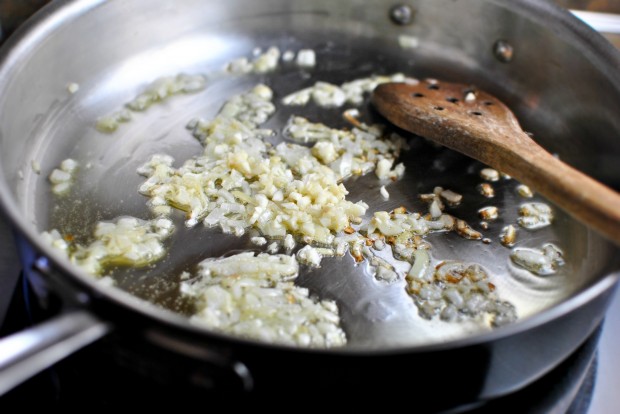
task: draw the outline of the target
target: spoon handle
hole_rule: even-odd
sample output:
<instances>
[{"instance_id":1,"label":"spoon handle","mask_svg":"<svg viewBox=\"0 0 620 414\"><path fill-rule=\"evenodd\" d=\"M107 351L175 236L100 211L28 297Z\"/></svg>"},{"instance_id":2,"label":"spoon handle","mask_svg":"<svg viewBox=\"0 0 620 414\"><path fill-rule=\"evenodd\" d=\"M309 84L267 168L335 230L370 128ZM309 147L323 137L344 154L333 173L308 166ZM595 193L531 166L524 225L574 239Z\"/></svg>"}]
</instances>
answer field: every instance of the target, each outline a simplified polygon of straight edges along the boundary
<instances>
[{"instance_id":1,"label":"spoon handle","mask_svg":"<svg viewBox=\"0 0 620 414\"><path fill-rule=\"evenodd\" d=\"M501 157L498 152L496 167L531 187L562 208L573 217L617 244L620 245L620 194L606 186L558 159L532 141L530 145L516 145L511 152L503 152Z\"/></svg>"}]
</instances>

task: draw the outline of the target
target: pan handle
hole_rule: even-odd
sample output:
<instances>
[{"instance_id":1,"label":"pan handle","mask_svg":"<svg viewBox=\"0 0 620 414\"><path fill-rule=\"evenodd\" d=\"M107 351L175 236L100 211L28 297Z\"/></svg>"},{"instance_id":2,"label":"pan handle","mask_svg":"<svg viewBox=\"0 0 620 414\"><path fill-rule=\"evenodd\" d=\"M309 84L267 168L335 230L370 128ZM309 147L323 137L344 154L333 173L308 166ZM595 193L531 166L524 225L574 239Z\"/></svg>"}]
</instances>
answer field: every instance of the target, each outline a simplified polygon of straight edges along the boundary
<instances>
[{"instance_id":1,"label":"pan handle","mask_svg":"<svg viewBox=\"0 0 620 414\"><path fill-rule=\"evenodd\" d=\"M9 391L16 386L71 354L103 337L111 331L111 325L98 319L86 310L74 310L59 315L50 320L28 329L0 339L0 396Z\"/></svg>"}]
</instances>

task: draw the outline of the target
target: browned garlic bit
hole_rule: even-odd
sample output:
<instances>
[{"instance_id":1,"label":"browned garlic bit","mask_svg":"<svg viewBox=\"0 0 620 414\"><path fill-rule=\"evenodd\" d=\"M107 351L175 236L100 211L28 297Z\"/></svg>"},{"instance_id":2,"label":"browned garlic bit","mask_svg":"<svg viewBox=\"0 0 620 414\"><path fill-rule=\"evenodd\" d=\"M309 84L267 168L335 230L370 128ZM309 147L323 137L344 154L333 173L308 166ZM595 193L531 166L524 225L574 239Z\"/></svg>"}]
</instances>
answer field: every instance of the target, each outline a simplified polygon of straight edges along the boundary
<instances>
[{"instance_id":1,"label":"browned garlic bit","mask_svg":"<svg viewBox=\"0 0 620 414\"><path fill-rule=\"evenodd\" d=\"M480 193L480 194L487 198L492 198L496 195L494 189L492 185L488 183L480 183L477 188Z\"/></svg>"},{"instance_id":2,"label":"browned garlic bit","mask_svg":"<svg viewBox=\"0 0 620 414\"><path fill-rule=\"evenodd\" d=\"M427 202L429 206L429 214L432 219L437 219L442 216L445 207L439 195L443 190L441 187L435 187L434 192L430 194L420 194L419 197L422 201Z\"/></svg>"},{"instance_id":3,"label":"browned garlic bit","mask_svg":"<svg viewBox=\"0 0 620 414\"><path fill-rule=\"evenodd\" d=\"M416 272L410 272L407 276L408 290L417 305L421 316L429 319L436 315L446 321L456 321L471 318L483 318L485 314L491 316L493 326L498 326L513 322L518 318L514 306L499 299L495 291L495 286L489 281L487 272L478 265L452 261L443 262L438 265L433 272L430 268L427 253L423 250L418 250L414 267L417 266ZM423 264L418 264L419 260Z\"/></svg>"},{"instance_id":4,"label":"browned garlic bit","mask_svg":"<svg viewBox=\"0 0 620 414\"><path fill-rule=\"evenodd\" d=\"M479 232L473 229L463 220L457 219L456 222L456 232L460 235L465 238L474 240L478 240L482 239L482 234Z\"/></svg>"},{"instance_id":5,"label":"browned garlic bit","mask_svg":"<svg viewBox=\"0 0 620 414\"><path fill-rule=\"evenodd\" d=\"M484 220L487 220L492 221L497 219L499 215L499 211L497 207L493 206L489 206L479 209L478 212L479 216Z\"/></svg>"},{"instance_id":6,"label":"browned garlic bit","mask_svg":"<svg viewBox=\"0 0 620 414\"><path fill-rule=\"evenodd\" d=\"M356 108L350 108L352 109L348 109L343 112L343 118L348 122L354 126L361 129L365 129L365 124L362 123L359 119L360 113L358 109Z\"/></svg>"},{"instance_id":7,"label":"browned garlic bit","mask_svg":"<svg viewBox=\"0 0 620 414\"><path fill-rule=\"evenodd\" d=\"M550 225L553 219L553 212L550 206L544 203L536 202L522 204L519 210L519 215L518 224L523 227L529 229L538 229Z\"/></svg>"},{"instance_id":8,"label":"browned garlic bit","mask_svg":"<svg viewBox=\"0 0 620 414\"><path fill-rule=\"evenodd\" d=\"M501 233L500 236L500 242L505 246L510 247L514 245L516 240L516 228L512 225L508 225L503 228Z\"/></svg>"}]
</instances>

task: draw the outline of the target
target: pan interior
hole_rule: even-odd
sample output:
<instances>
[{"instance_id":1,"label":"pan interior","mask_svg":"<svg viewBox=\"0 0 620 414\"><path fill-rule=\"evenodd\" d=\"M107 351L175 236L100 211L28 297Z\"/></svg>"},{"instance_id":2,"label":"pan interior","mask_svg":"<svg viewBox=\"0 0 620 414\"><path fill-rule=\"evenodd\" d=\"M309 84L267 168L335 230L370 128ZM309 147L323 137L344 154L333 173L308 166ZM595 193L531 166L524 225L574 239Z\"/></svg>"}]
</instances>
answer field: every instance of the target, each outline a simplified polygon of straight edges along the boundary
<instances>
[{"instance_id":1,"label":"pan interior","mask_svg":"<svg viewBox=\"0 0 620 414\"><path fill-rule=\"evenodd\" d=\"M500 89L502 75L491 77L495 68L483 69L484 58L475 63L447 40L442 46L432 35L418 37L420 45L413 49L401 47L399 35L418 35L415 29L398 29L389 23L383 8L376 7L361 19L376 19L389 28L383 35L357 25L357 17L350 14L309 11L290 14L302 23L296 30L279 15L267 14L224 21L214 31L192 26L183 34L149 46L141 42L139 52L112 53L116 36L99 47L109 58L109 63L85 64L85 58L72 58L61 74L32 84L45 94L46 107L35 116L20 114L21 125L30 125L22 145L9 143L18 127L5 128L1 141L4 172L19 205L38 231L58 228L87 243L97 221L128 215L146 219L153 217L137 189L144 180L135 170L154 154L172 154L176 166L203 150L185 126L194 117L213 118L226 100L262 82L272 88L277 111L264 126L280 132L268 139L275 144L286 140L281 131L292 114L339 128L345 126L341 108L324 109L312 104L300 108L282 105L282 97L320 81L338 84L358 78L401 72L417 78L434 77L468 81L489 88L512 105L528 129L556 150L556 140L579 144L580 137L572 135L562 119L554 119L551 106L535 111L514 93L518 79ZM509 258L511 250L498 242L503 227L517 222L519 205L525 201L547 202L536 194L530 201L518 196L516 180L503 179L493 184L496 195L490 200L479 193L481 163L416 137L408 137L411 148L399 159L406 165L405 177L386 186L391 196L387 200L380 195L381 182L373 173L344 181L351 201L364 200L369 206L366 221L377 211L405 206L409 211L426 212L428 206L417 197L440 185L463 195L464 203L447 211L481 231L490 243L464 239L452 232L431 234L426 240L431 244L433 264L449 259L482 265L488 272L500 298L513 304L520 319L528 318L567 299L594 282L615 266L614 248L554 206L555 220L551 226L536 230L519 229L516 247L537 247L550 242L562 249L566 263L554 275L539 277L514 265ZM312 295L336 301L349 346L366 348L414 346L452 340L491 329L472 322L451 323L422 318L405 288L404 276L410 264L394 260L388 248L379 254L395 265L401 277L394 283L379 282L368 262L358 263L348 253L343 257L324 258L319 269L302 266L296 284L309 288ZM191 307L178 292L182 271L194 272L197 264L205 258L227 256L235 252L265 250L250 243L251 231L239 237L201 226L185 228L182 213L172 214L177 230L167 244L168 254L155 265L139 269L116 268L109 273L119 288L178 313L189 314ZM175 96L138 114L112 134L104 134L93 128L97 118L120 108L157 78L182 73L207 75L207 87L199 93ZM306 69L284 64L272 73L237 76L216 75L229 60L240 56L251 57L255 48L265 50L272 45L284 50L314 49L317 56L317 67ZM70 195L58 197L51 194L47 176L67 157L90 167L81 169ZM499 209L500 217L483 230L478 210L491 205ZM383 122L366 101L358 107L366 123ZM47 48L53 48L70 33L72 25L49 39ZM79 83L79 90L72 94L66 91L67 83ZM18 161L6 157L8 148L18 152ZM32 168L33 162L40 165L40 175ZM100 7L102 15L111 6ZM88 23L87 17L74 28ZM139 38L144 28L137 28Z\"/></svg>"}]
</instances>

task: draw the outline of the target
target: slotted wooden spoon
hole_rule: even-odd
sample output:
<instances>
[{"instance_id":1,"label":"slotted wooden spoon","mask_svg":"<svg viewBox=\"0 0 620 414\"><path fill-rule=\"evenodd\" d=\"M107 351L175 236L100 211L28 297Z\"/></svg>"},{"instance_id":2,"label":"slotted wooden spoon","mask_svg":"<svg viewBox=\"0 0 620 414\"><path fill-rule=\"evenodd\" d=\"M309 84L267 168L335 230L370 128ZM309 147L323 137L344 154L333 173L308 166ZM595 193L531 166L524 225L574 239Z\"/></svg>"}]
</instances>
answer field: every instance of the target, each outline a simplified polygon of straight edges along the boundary
<instances>
[{"instance_id":1,"label":"slotted wooden spoon","mask_svg":"<svg viewBox=\"0 0 620 414\"><path fill-rule=\"evenodd\" d=\"M508 107L496 98L482 91L460 84L432 81L425 81L418 84L390 83L378 86L373 93L372 102L378 111L391 122L399 127L463 153L513 177L532 188L554 202L575 218L620 246L620 194L559 160L537 144L522 130L515 116Z\"/></svg>"}]
</instances>

